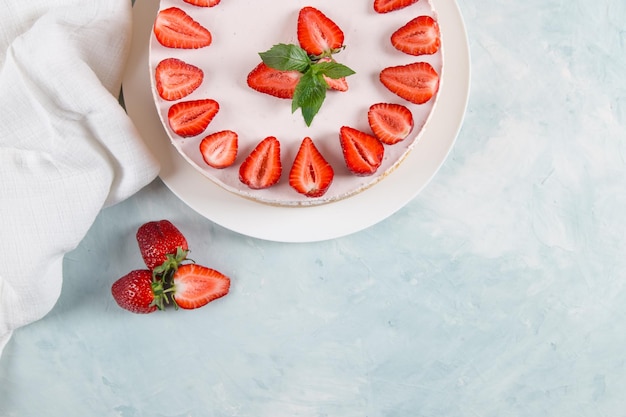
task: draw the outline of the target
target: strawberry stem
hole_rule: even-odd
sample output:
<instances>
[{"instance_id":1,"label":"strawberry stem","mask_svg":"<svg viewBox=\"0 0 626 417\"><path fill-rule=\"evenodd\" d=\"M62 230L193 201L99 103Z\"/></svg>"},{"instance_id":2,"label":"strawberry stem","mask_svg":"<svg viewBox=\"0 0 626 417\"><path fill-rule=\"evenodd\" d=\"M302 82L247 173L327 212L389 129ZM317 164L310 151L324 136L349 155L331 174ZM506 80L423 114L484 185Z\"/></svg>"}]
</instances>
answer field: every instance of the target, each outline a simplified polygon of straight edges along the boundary
<instances>
[{"instance_id":1,"label":"strawberry stem","mask_svg":"<svg viewBox=\"0 0 626 417\"><path fill-rule=\"evenodd\" d=\"M174 275L181 264L186 261L195 262L187 257L189 250L185 250L180 246L178 246L175 254L167 254L166 259L162 264L154 268L152 272L152 281L151 286L154 298L150 306L155 306L160 310L164 310L166 304L172 303L177 311L179 307L173 296L176 290L173 279Z\"/></svg>"}]
</instances>

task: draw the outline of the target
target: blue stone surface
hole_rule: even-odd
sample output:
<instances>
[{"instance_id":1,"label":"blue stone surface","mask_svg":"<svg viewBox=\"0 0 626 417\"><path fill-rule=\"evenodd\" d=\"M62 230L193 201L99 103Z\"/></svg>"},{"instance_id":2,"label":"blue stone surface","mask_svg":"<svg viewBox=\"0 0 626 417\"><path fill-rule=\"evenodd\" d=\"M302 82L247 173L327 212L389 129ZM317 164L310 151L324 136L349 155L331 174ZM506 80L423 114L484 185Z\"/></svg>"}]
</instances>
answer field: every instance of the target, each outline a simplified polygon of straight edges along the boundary
<instances>
[{"instance_id":1,"label":"blue stone surface","mask_svg":"<svg viewBox=\"0 0 626 417\"><path fill-rule=\"evenodd\" d=\"M79 247L65 257L63 292L54 310L46 318L16 331L0 359L0 416L73 416L168 417L213 416L266 417L547 416L621 416L626 414L626 141L626 2L609 0L587 1L530 0L519 2L457 0L467 26L471 54L472 88L465 121L448 159L428 187L397 214L359 233L329 241L297 244L269 242L243 236L211 223L178 200L158 179L127 201L103 210ZM113 280L142 265L133 235L141 223L167 217L186 234L196 260L232 276L231 294L197 311L135 315L120 310L109 294Z\"/></svg>"}]
</instances>

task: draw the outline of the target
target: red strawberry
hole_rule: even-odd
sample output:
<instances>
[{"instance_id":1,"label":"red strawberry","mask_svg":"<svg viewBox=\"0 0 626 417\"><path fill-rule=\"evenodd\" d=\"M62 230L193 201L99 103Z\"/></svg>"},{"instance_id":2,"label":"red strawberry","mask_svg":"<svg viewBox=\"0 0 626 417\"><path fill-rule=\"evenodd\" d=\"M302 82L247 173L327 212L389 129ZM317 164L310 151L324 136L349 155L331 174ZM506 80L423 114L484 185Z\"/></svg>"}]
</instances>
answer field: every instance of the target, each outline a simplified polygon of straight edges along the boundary
<instances>
[{"instance_id":1,"label":"red strawberry","mask_svg":"<svg viewBox=\"0 0 626 417\"><path fill-rule=\"evenodd\" d=\"M411 111L403 105L390 103L377 103L369 107L368 116L368 122L375 136L382 142L388 145L392 145L406 138L412 130L414 125L413 117Z\"/></svg>"},{"instance_id":2,"label":"red strawberry","mask_svg":"<svg viewBox=\"0 0 626 417\"><path fill-rule=\"evenodd\" d=\"M282 166L280 158L280 143L275 137L271 136L261 141L244 161L240 167L239 174L240 181L253 189L260 189L267 188L277 183L280 179L282 172Z\"/></svg>"},{"instance_id":3,"label":"red strawberry","mask_svg":"<svg viewBox=\"0 0 626 417\"><path fill-rule=\"evenodd\" d=\"M305 137L300 146L289 175L289 183L296 191L309 197L319 197L325 194L325 193L333 181L334 173L332 166L327 162L309 137Z\"/></svg>"},{"instance_id":4,"label":"red strawberry","mask_svg":"<svg viewBox=\"0 0 626 417\"><path fill-rule=\"evenodd\" d=\"M297 23L297 35L300 45L308 54L317 56L324 54L329 54L343 46L344 40L344 34L337 24L316 8L310 7L305 7L300 10Z\"/></svg>"},{"instance_id":5,"label":"red strawberry","mask_svg":"<svg viewBox=\"0 0 626 417\"><path fill-rule=\"evenodd\" d=\"M208 30L181 9L176 7L161 10L156 17L153 29L155 35L158 41L164 46L172 48L191 49L195 49L205 47L211 44L212 40L212 35Z\"/></svg>"},{"instance_id":6,"label":"red strawberry","mask_svg":"<svg viewBox=\"0 0 626 417\"><path fill-rule=\"evenodd\" d=\"M427 62L417 62L411 64L386 68L381 71L380 76L380 80L389 90L402 98L415 104L422 104L430 100L438 90L439 86L439 76L435 69Z\"/></svg>"},{"instance_id":7,"label":"red strawberry","mask_svg":"<svg viewBox=\"0 0 626 417\"><path fill-rule=\"evenodd\" d=\"M173 276L173 298L177 306L184 309L193 309L201 307L216 299L224 296L229 292L230 286L230 279L218 271L196 264L186 264L180 266Z\"/></svg>"},{"instance_id":8,"label":"red strawberry","mask_svg":"<svg viewBox=\"0 0 626 417\"><path fill-rule=\"evenodd\" d=\"M179 102L171 106L168 112L168 118L169 124L173 131L180 136L185 137L195 136L201 134L207 127L219 111L219 103L211 99L202 99L198 100Z\"/></svg>"},{"instance_id":9,"label":"red strawberry","mask_svg":"<svg viewBox=\"0 0 626 417\"><path fill-rule=\"evenodd\" d=\"M429 16L423 15L413 19L397 30L391 36L391 43L398 50L407 54L416 56L421 55L427 55L436 53L439 49L440 45L440 35L439 26L436 20Z\"/></svg>"},{"instance_id":10,"label":"red strawberry","mask_svg":"<svg viewBox=\"0 0 626 417\"><path fill-rule=\"evenodd\" d=\"M401 9L413 4L419 0L374 0L374 10L379 13L386 13Z\"/></svg>"},{"instance_id":11,"label":"red strawberry","mask_svg":"<svg viewBox=\"0 0 626 417\"><path fill-rule=\"evenodd\" d=\"M203 7L211 7L215 6L220 3L220 0L182 0L185 2L196 6Z\"/></svg>"},{"instance_id":12,"label":"red strawberry","mask_svg":"<svg viewBox=\"0 0 626 417\"><path fill-rule=\"evenodd\" d=\"M140 226L136 234L136 240L137 240L141 255L148 269L153 270L167 262L176 262L174 268L185 259L188 251L188 244L186 239L182 233L168 220L161 220L148 222Z\"/></svg>"},{"instance_id":13,"label":"red strawberry","mask_svg":"<svg viewBox=\"0 0 626 417\"><path fill-rule=\"evenodd\" d=\"M299 71L282 71L269 67L265 63L261 63L248 74L247 81L248 86L259 92L271 95L279 98L290 99L292 98L296 87L302 75Z\"/></svg>"},{"instance_id":14,"label":"red strawberry","mask_svg":"<svg viewBox=\"0 0 626 417\"><path fill-rule=\"evenodd\" d=\"M323 77L330 89L343 92L348 91L349 87L347 82L346 77L335 79L329 77L323 74ZM321 59L320 58L319 62L333 62L333 59L330 57L325 57Z\"/></svg>"},{"instance_id":15,"label":"red strawberry","mask_svg":"<svg viewBox=\"0 0 626 417\"><path fill-rule=\"evenodd\" d=\"M115 281L111 288L112 296L120 307L131 312L136 313L145 314L153 312L159 308L156 304L160 302L162 291L162 286L160 282L155 281L153 286L152 272L149 270L135 270L131 272ZM155 299L155 290L158 295Z\"/></svg>"},{"instance_id":16,"label":"red strawberry","mask_svg":"<svg viewBox=\"0 0 626 417\"><path fill-rule=\"evenodd\" d=\"M350 171L359 176L365 176L373 174L381 164L384 156L384 146L377 138L356 129L344 125L340 130L340 141L345 161L347 166Z\"/></svg>"},{"instance_id":17,"label":"red strawberry","mask_svg":"<svg viewBox=\"0 0 626 417\"><path fill-rule=\"evenodd\" d=\"M204 161L211 167L221 169L230 166L235 162L238 150L238 137L237 133L229 130L217 132L204 138L200 143L199 148Z\"/></svg>"},{"instance_id":18,"label":"red strawberry","mask_svg":"<svg viewBox=\"0 0 626 417\"><path fill-rule=\"evenodd\" d=\"M175 58L168 58L161 61L156 67L155 74L156 86L159 96L165 100L171 101L180 99L190 94L199 87L203 80L203 71L197 67Z\"/></svg>"},{"instance_id":19,"label":"red strawberry","mask_svg":"<svg viewBox=\"0 0 626 417\"><path fill-rule=\"evenodd\" d=\"M328 85L330 89L342 92L344 92L348 91L349 87L349 86L345 77L340 78L336 79L333 79L324 75L324 78Z\"/></svg>"}]
</instances>

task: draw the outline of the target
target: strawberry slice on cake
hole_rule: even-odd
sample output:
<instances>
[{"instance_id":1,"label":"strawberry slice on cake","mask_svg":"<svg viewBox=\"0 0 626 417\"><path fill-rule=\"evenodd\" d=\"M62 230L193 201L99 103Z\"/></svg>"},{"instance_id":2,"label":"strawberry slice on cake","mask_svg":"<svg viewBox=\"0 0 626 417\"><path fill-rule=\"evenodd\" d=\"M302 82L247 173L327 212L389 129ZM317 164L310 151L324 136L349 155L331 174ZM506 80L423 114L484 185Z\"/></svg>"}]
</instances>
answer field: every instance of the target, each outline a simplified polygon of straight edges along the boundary
<instances>
[{"instance_id":1,"label":"strawberry slice on cake","mask_svg":"<svg viewBox=\"0 0 626 417\"><path fill-rule=\"evenodd\" d=\"M212 99L202 99L196 100L179 102L171 106L168 112L168 121L171 128L176 134L182 137L189 137L198 135L204 132L219 110L219 103Z\"/></svg>"},{"instance_id":2,"label":"strawberry slice on cake","mask_svg":"<svg viewBox=\"0 0 626 417\"><path fill-rule=\"evenodd\" d=\"M315 56L320 56L322 55L329 56L336 51L342 48L344 43L344 33L336 23L319 10L313 7L304 7L299 12L297 24L297 36L300 46L309 54Z\"/></svg>"},{"instance_id":3,"label":"strawberry slice on cake","mask_svg":"<svg viewBox=\"0 0 626 417\"><path fill-rule=\"evenodd\" d=\"M416 56L423 55L432 55L438 51L441 43L439 26L436 20L427 15L422 15L411 20L403 26L396 30L391 36L391 43L396 49L407 54Z\"/></svg>"},{"instance_id":4,"label":"strawberry slice on cake","mask_svg":"<svg viewBox=\"0 0 626 417\"><path fill-rule=\"evenodd\" d=\"M414 104L423 104L429 101L436 93L439 87L439 76L435 69L428 62L417 62L412 64L390 67L388 67L382 70L379 77L382 84L398 96Z\"/></svg>"},{"instance_id":5,"label":"strawberry slice on cake","mask_svg":"<svg viewBox=\"0 0 626 417\"><path fill-rule=\"evenodd\" d=\"M309 197L320 197L325 194L332 182L334 177L334 170L319 151L310 137L305 137L300 146L289 175L289 185L299 193Z\"/></svg>"},{"instance_id":6,"label":"strawberry slice on cake","mask_svg":"<svg viewBox=\"0 0 626 417\"><path fill-rule=\"evenodd\" d=\"M176 58L166 58L157 65L155 72L156 89L160 97L168 101L173 101L178 100L187 96L197 89L203 81L204 75L202 69Z\"/></svg>"},{"instance_id":7,"label":"strawberry slice on cake","mask_svg":"<svg viewBox=\"0 0 626 417\"><path fill-rule=\"evenodd\" d=\"M402 9L411 5L417 2L419 0L375 0L373 5L374 9L377 13L387 13Z\"/></svg>"},{"instance_id":8,"label":"strawberry slice on cake","mask_svg":"<svg viewBox=\"0 0 626 417\"><path fill-rule=\"evenodd\" d=\"M276 137L270 136L263 140L257 145L240 166L239 173L239 177L240 181L252 189L263 189L271 187L279 181L282 174L282 166L280 156L280 143Z\"/></svg>"},{"instance_id":9,"label":"strawberry slice on cake","mask_svg":"<svg viewBox=\"0 0 626 417\"><path fill-rule=\"evenodd\" d=\"M172 7L162 10L158 13L154 23L153 31L159 43L168 48L191 49L196 49L205 47L210 45L212 41L212 36L209 30L196 21L184 11L177 7Z\"/></svg>"}]
</instances>

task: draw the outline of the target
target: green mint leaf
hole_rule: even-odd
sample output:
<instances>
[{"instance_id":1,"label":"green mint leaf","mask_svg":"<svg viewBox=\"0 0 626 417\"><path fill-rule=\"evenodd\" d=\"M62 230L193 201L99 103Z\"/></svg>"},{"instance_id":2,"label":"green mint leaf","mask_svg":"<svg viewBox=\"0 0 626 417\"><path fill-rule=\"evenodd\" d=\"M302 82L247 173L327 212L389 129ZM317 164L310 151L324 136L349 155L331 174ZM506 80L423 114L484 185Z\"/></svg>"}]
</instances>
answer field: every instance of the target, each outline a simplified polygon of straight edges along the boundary
<instances>
[{"instance_id":1,"label":"green mint leaf","mask_svg":"<svg viewBox=\"0 0 626 417\"><path fill-rule=\"evenodd\" d=\"M355 71L344 65L336 62L317 62L312 66L315 73L326 75L328 77L333 79L337 79L355 74Z\"/></svg>"},{"instance_id":2,"label":"green mint leaf","mask_svg":"<svg viewBox=\"0 0 626 417\"><path fill-rule=\"evenodd\" d=\"M313 119L321 107L325 99L326 95L327 85L322 76L309 69L304 73L296 87L292 101L292 113L300 108L307 127L311 125Z\"/></svg>"},{"instance_id":3,"label":"green mint leaf","mask_svg":"<svg viewBox=\"0 0 626 417\"><path fill-rule=\"evenodd\" d=\"M297 45L289 44L277 44L267 51L259 53L260 57L266 65L272 68L283 71L294 71L304 72L309 68L311 61L306 51Z\"/></svg>"}]
</instances>

